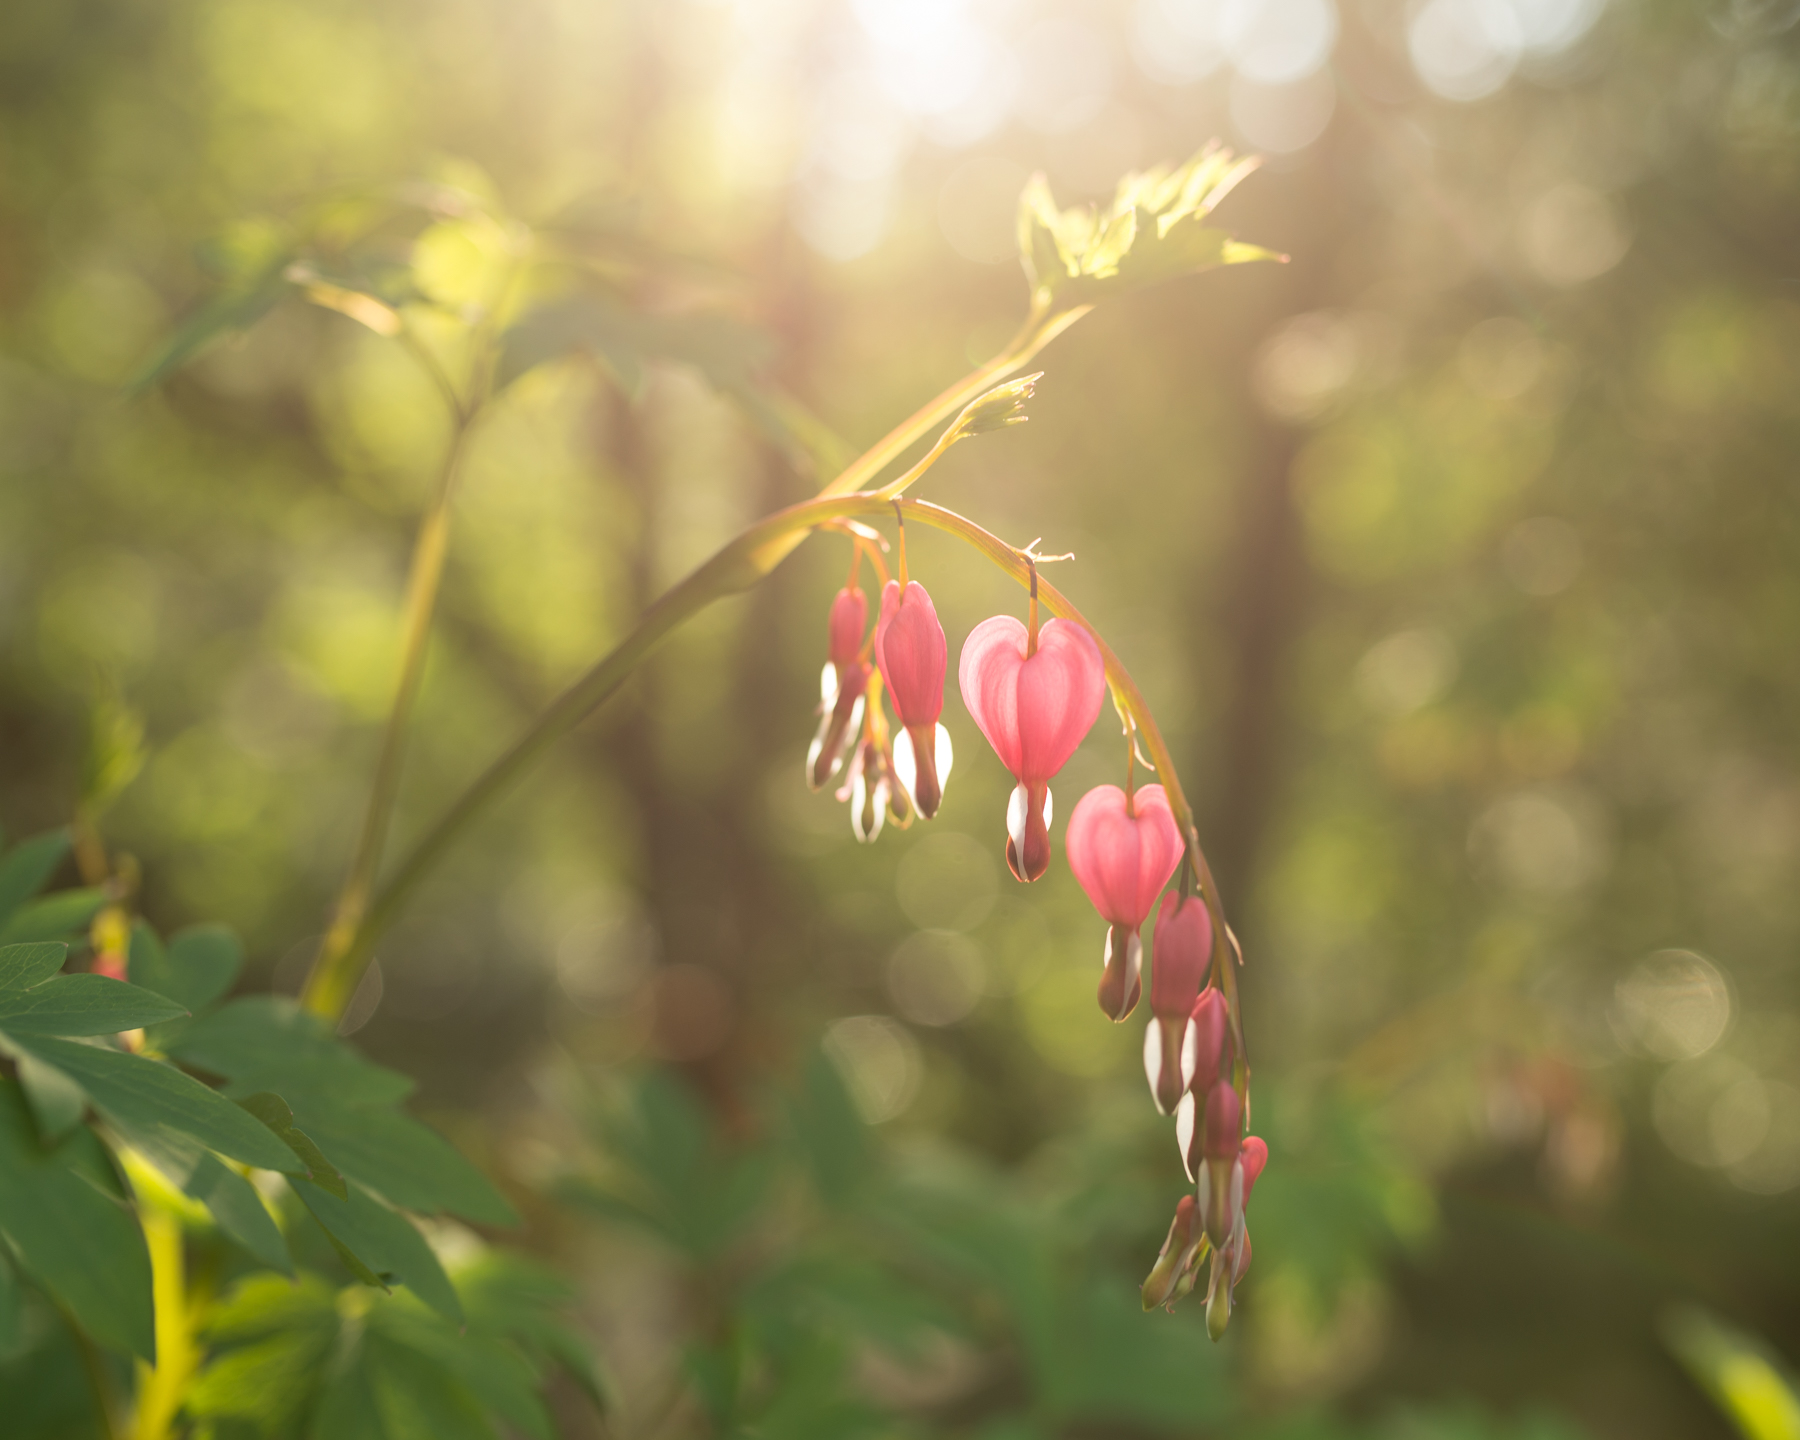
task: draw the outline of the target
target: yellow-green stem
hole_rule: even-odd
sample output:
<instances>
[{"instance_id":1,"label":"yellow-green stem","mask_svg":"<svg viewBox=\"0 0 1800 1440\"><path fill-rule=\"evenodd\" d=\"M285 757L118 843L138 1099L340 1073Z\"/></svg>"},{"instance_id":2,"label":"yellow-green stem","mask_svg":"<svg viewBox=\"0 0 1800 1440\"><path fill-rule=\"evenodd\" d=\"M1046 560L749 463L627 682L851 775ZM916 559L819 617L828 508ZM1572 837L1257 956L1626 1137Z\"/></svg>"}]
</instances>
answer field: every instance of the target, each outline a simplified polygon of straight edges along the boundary
<instances>
[{"instance_id":1,"label":"yellow-green stem","mask_svg":"<svg viewBox=\"0 0 1800 1440\"><path fill-rule=\"evenodd\" d=\"M193 1312L204 1307L206 1296L198 1291L190 1297L185 1270L182 1228L178 1218L154 1206L143 1207L142 1222L152 1264L156 1364L138 1363L137 1410L133 1440L165 1440L201 1357L194 1335Z\"/></svg>"},{"instance_id":2,"label":"yellow-green stem","mask_svg":"<svg viewBox=\"0 0 1800 1440\"><path fill-rule=\"evenodd\" d=\"M415 543L404 610L401 665L395 696L383 733L381 749L351 864L335 904L332 919L305 985L302 1002L315 1013L335 1018L345 1010L360 978L362 965L346 959L361 927L380 865L400 782L407 732L424 672L434 612L448 548L452 493L473 417L458 406L442 469Z\"/></svg>"}]
</instances>

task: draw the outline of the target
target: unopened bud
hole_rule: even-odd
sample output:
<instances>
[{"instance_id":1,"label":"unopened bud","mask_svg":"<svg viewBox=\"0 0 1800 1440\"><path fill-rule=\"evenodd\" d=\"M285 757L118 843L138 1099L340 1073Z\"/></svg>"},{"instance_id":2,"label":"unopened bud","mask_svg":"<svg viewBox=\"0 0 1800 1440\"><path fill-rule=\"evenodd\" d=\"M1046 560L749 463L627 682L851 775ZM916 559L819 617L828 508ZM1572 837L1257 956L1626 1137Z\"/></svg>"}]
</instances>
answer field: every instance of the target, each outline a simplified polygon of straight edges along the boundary
<instances>
[{"instance_id":1,"label":"unopened bud","mask_svg":"<svg viewBox=\"0 0 1800 1440\"><path fill-rule=\"evenodd\" d=\"M1249 1136L1242 1141L1241 1158L1244 1174L1244 1204L1248 1204L1256 1180L1266 1166L1268 1155L1268 1146L1261 1137Z\"/></svg>"},{"instance_id":2,"label":"unopened bud","mask_svg":"<svg viewBox=\"0 0 1800 1440\"><path fill-rule=\"evenodd\" d=\"M1204 1241L1194 1195L1183 1195L1178 1202L1174 1218L1155 1266L1143 1285L1141 1293L1143 1309L1149 1311L1178 1297L1175 1292L1193 1264L1196 1253Z\"/></svg>"},{"instance_id":3,"label":"unopened bud","mask_svg":"<svg viewBox=\"0 0 1800 1440\"><path fill-rule=\"evenodd\" d=\"M842 588L833 599L828 619L828 653L831 664L842 667L857 659L860 652L867 623L867 598L860 586Z\"/></svg>"},{"instance_id":4,"label":"unopened bud","mask_svg":"<svg viewBox=\"0 0 1800 1440\"><path fill-rule=\"evenodd\" d=\"M963 410L955 423L952 433L955 440L1027 422L1028 417L1024 410L1024 402L1033 395L1036 382L1042 378L1042 371L996 386L973 401Z\"/></svg>"}]
</instances>

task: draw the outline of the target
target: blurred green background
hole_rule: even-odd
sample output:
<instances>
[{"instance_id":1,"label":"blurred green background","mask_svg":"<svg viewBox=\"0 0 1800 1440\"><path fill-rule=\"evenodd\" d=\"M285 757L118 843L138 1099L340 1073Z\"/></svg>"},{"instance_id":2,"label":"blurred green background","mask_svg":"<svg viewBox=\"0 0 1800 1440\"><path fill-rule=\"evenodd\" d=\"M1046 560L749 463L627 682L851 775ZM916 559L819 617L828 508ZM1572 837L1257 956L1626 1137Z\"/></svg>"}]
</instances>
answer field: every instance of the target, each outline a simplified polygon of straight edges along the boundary
<instances>
[{"instance_id":1,"label":"blurred green background","mask_svg":"<svg viewBox=\"0 0 1800 1440\"><path fill-rule=\"evenodd\" d=\"M1269 157L1219 217L1293 260L1191 278L1108 305L1048 349L1030 424L958 449L919 490L1013 541L1076 554L1055 576L1130 666L1167 732L1241 938L1256 1123L1274 1152L1251 1213L1257 1256L1227 1342L1210 1349L1193 1316L1132 1313L1181 1182L1171 1133L1142 1090L1138 1025L1108 1027L1091 999L1104 931L1062 863L1027 893L1004 868L1005 777L954 696L944 715L960 757L938 820L858 846L843 809L802 782L828 603L849 557L829 536L683 633L459 853L389 940L349 1022L370 1054L421 1077L426 1112L530 1206L522 1243L565 1269L619 1400L612 1434L678 1434L663 1393L748 1273L587 1203L636 1093L645 1134L716 1130L722 1153L758 1154L773 1102L821 1043L859 1106L873 1168L960 1196L1048 1276L1043 1291L982 1278L892 1357L859 1337L828 1383L902 1434L1670 1437L1734 1433L1660 1338L1671 1306L1694 1303L1800 1356L1800 251L1800 7L1787 0L852 0L12 0L0 21L0 818L16 837L70 816L93 706L109 695L142 713L151 755L106 828L144 866L143 910L161 927L218 918L246 935L258 984L296 991L346 862L391 685L410 538L449 428L437 395L403 350L331 311L289 303L144 394L124 388L239 254L323 193L431 179L532 224L582 213L639 248L626 283L646 311L728 313L767 336L767 375L854 453L1005 341L1025 307L1011 214L1023 181L1042 168L1065 204L1214 137ZM509 389L472 448L398 826L401 846L643 607L743 524L826 479L687 367L563 361ZM909 554L951 636L1021 602L1016 588L941 535L921 534ZM1057 783L1059 813L1121 768L1107 719ZM767 1224L761 1246L811 1243L803 1208ZM762 1433L862 1434L827 1411Z\"/></svg>"}]
</instances>

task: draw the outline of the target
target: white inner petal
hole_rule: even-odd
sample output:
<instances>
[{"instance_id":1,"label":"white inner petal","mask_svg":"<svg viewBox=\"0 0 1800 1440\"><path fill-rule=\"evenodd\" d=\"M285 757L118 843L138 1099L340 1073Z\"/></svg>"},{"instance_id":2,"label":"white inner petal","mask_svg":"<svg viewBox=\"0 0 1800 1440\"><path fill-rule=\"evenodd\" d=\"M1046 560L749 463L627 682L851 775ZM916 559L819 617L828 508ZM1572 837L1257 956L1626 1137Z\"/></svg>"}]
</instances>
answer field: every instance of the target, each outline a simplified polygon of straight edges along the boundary
<instances>
[{"instance_id":1,"label":"white inner petal","mask_svg":"<svg viewBox=\"0 0 1800 1440\"><path fill-rule=\"evenodd\" d=\"M1007 833L1013 844L1015 852L1023 864L1025 833L1027 818L1028 790L1021 783L1013 791L1009 801L1007 816Z\"/></svg>"},{"instance_id":2,"label":"white inner petal","mask_svg":"<svg viewBox=\"0 0 1800 1440\"><path fill-rule=\"evenodd\" d=\"M916 783L917 770L912 738L909 731L902 729L895 734L892 751L895 774L909 797L913 798L916 806Z\"/></svg>"},{"instance_id":3,"label":"white inner petal","mask_svg":"<svg viewBox=\"0 0 1800 1440\"><path fill-rule=\"evenodd\" d=\"M1184 1093L1176 1111L1178 1145L1189 1180L1193 1181L1195 1177L1190 1158L1190 1153L1196 1125L1196 1102L1192 1093Z\"/></svg>"},{"instance_id":4,"label":"white inner petal","mask_svg":"<svg viewBox=\"0 0 1800 1440\"><path fill-rule=\"evenodd\" d=\"M937 773L940 789L946 785L952 769L954 757L949 733L942 723L936 725L935 754Z\"/></svg>"},{"instance_id":5,"label":"white inner petal","mask_svg":"<svg viewBox=\"0 0 1800 1440\"><path fill-rule=\"evenodd\" d=\"M1157 1094L1162 1062L1162 1027L1153 1017L1146 1028L1143 1055L1145 1075L1154 1098Z\"/></svg>"},{"instance_id":6,"label":"white inner petal","mask_svg":"<svg viewBox=\"0 0 1800 1440\"><path fill-rule=\"evenodd\" d=\"M828 710L836 704L839 685L837 667L828 661L823 668L821 678L821 698L823 706Z\"/></svg>"}]
</instances>

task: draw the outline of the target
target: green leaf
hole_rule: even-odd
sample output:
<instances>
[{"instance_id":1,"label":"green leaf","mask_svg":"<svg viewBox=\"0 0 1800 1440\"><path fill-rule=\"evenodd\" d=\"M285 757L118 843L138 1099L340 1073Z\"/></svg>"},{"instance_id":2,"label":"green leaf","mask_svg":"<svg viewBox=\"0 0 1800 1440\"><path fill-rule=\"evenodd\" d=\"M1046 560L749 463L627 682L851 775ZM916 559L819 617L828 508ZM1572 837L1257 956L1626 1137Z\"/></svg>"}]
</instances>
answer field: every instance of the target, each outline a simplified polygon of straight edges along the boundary
<instances>
[{"instance_id":1,"label":"green leaf","mask_svg":"<svg viewBox=\"0 0 1800 1440\"><path fill-rule=\"evenodd\" d=\"M1106 212L1089 205L1059 209L1042 174L1034 177L1020 199L1019 225L1021 256L1038 307L1047 311L1064 311L1166 279L1227 264L1285 259L1277 253L1233 240L1227 232L1205 225L1213 209L1257 163L1253 160L1236 160L1228 150L1209 146L1178 168L1161 167L1124 176Z\"/></svg>"},{"instance_id":2,"label":"green leaf","mask_svg":"<svg viewBox=\"0 0 1800 1440\"><path fill-rule=\"evenodd\" d=\"M322 1392L311 1423L306 1432L308 1440L394 1440L383 1423L380 1406L368 1367L363 1361L363 1345L359 1344L332 1376Z\"/></svg>"},{"instance_id":3,"label":"green leaf","mask_svg":"<svg viewBox=\"0 0 1800 1440\"><path fill-rule=\"evenodd\" d=\"M99 886L61 891L19 907L0 931L0 944L58 940L84 930L106 901L106 891Z\"/></svg>"},{"instance_id":4,"label":"green leaf","mask_svg":"<svg viewBox=\"0 0 1800 1440\"><path fill-rule=\"evenodd\" d=\"M235 1000L186 1027L170 1044L168 1052L183 1062L227 1077L233 1097L278 1090L292 1108L294 1123L315 1140L339 1171L402 1207L426 1213L452 1212L479 1223L516 1224L516 1214L490 1182L440 1135L391 1107L411 1091L411 1080L364 1060L318 1019L291 1002L269 996Z\"/></svg>"},{"instance_id":5,"label":"green leaf","mask_svg":"<svg viewBox=\"0 0 1800 1440\"><path fill-rule=\"evenodd\" d=\"M321 1373L338 1339L341 1323L333 1288L317 1275L302 1274L296 1283L261 1274L241 1282L210 1314L206 1334L216 1346L257 1340L217 1355L192 1385L184 1402L197 1419L234 1418L256 1422L265 1434L283 1434L301 1415L320 1389Z\"/></svg>"},{"instance_id":6,"label":"green leaf","mask_svg":"<svg viewBox=\"0 0 1800 1440\"><path fill-rule=\"evenodd\" d=\"M85 1089L97 1107L128 1125L166 1125L223 1154L259 1168L282 1170L293 1166L292 1152L263 1125L221 1095L169 1065L107 1047L14 1032L14 1043L67 1073Z\"/></svg>"},{"instance_id":7,"label":"green leaf","mask_svg":"<svg viewBox=\"0 0 1800 1440\"><path fill-rule=\"evenodd\" d=\"M866 1184L872 1164L867 1130L837 1069L822 1051L814 1051L807 1063L802 1091L791 1112L792 1124L822 1200L840 1209L853 1201Z\"/></svg>"},{"instance_id":8,"label":"green leaf","mask_svg":"<svg viewBox=\"0 0 1800 1440\"><path fill-rule=\"evenodd\" d=\"M262 1092L235 1101L243 1108L270 1128L289 1148L302 1165L305 1178L309 1179L340 1199L346 1198L347 1192L342 1176L313 1141L303 1132L294 1127L291 1108L279 1096L269 1092Z\"/></svg>"},{"instance_id":9,"label":"green leaf","mask_svg":"<svg viewBox=\"0 0 1800 1440\"><path fill-rule=\"evenodd\" d=\"M0 862L0 927L7 925L18 908L40 890L66 855L70 842L67 831L56 830L22 842L10 850Z\"/></svg>"},{"instance_id":10,"label":"green leaf","mask_svg":"<svg viewBox=\"0 0 1800 1440\"><path fill-rule=\"evenodd\" d=\"M537 1391L537 1373L517 1347L492 1334L476 1334L472 1311L469 1325L459 1334L421 1305L395 1303L378 1306L370 1315L371 1330L442 1367L461 1381L481 1405L536 1440L553 1440L553 1428Z\"/></svg>"},{"instance_id":11,"label":"green leaf","mask_svg":"<svg viewBox=\"0 0 1800 1440\"><path fill-rule=\"evenodd\" d=\"M96 1184L94 1176L110 1171L105 1153L91 1132L81 1128L52 1150L41 1149L32 1131L23 1097L14 1083L0 1078L0 1224L26 1270L70 1311L82 1328L99 1344L155 1361L150 1259L139 1226L126 1207Z\"/></svg>"},{"instance_id":12,"label":"green leaf","mask_svg":"<svg viewBox=\"0 0 1800 1440\"><path fill-rule=\"evenodd\" d=\"M285 275L291 257L284 254L242 283L205 301L162 347L127 386L128 392L137 393L152 387L222 337L248 330L294 288Z\"/></svg>"},{"instance_id":13,"label":"green leaf","mask_svg":"<svg viewBox=\"0 0 1800 1440\"><path fill-rule=\"evenodd\" d=\"M0 993L26 989L40 984L58 973L64 962L68 948L66 944L49 942L0 946Z\"/></svg>"},{"instance_id":14,"label":"green leaf","mask_svg":"<svg viewBox=\"0 0 1800 1440\"><path fill-rule=\"evenodd\" d=\"M222 926L210 925L189 928L175 935L166 946L138 941L141 934L155 940L147 926L134 931L130 960L130 982L161 994L194 1013L207 1008L229 991L244 962L242 946L233 932Z\"/></svg>"},{"instance_id":15,"label":"green leaf","mask_svg":"<svg viewBox=\"0 0 1800 1440\"><path fill-rule=\"evenodd\" d=\"M185 1016L186 1010L162 996L101 974L56 975L26 990L0 990L0 1029L14 1036L103 1036L144 1027Z\"/></svg>"},{"instance_id":16,"label":"green leaf","mask_svg":"<svg viewBox=\"0 0 1800 1440\"><path fill-rule=\"evenodd\" d=\"M340 1199L307 1180L293 1179L292 1187L329 1236L363 1262L374 1273L406 1286L426 1304L456 1325L463 1324L463 1310L456 1292L426 1240L407 1218L382 1204L359 1187L351 1187L347 1199Z\"/></svg>"},{"instance_id":17,"label":"green leaf","mask_svg":"<svg viewBox=\"0 0 1800 1440\"><path fill-rule=\"evenodd\" d=\"M1724 1324L1702 1308L1687 1306L1670 1310L1659 1325L1665 1343L1746 1440L1790 1440L1800 1433L1800 1387L1768 1346L1754 1337Z\"/></svg>"},{"instance_id":18,"label":"green leaf","mask_svg":"<svg viewBox=\"0 0 1800 1440\"><path fill-rule=\"evenodd\" d=\"M362 1359L370 1374L376 1406L389 1440L495 1440L496 1434L466 1382L467 1374L459 1368L447 1368L372 1326L365 1337ZM457 1347L459 1358L472 1347Z\"/></svg>"},{"instance_id":19,"label":"green leaf","mask_svg":"<svg viewBox=\"0 0 1800 1440\"><path fill-rule=\"evenodd\" d=\"M475 1222L497 1225L516 1225L518 1216L487 1178L437 1133L400 1112L386 1109L353 1109L311 1102L303 1093L292 1096L298 1118L343 1174L375 1190L395 1205L428 1214L448 1211Z\"/></svg>"},{"instance_id":20,"label":"green leaf","mask_svg":"<svg viewBox=\"0 0 1800 1440\"><path fill-rule=\"evenodd\" d=\"M392 1105L406 1098L415 1086L408 1077L368 1062L338 1038L324 1022L284 997L258 996L234 1000L184 1027L167 1052L184 1063L227 1078L238 1095L273 1090L291 1098L299 1094L352 1107Z\"/></svg>"},{"instance_id":21,"label":"green leaf","mask_svg":"<svg viewBox=\"0 0 1800 1440\"><path fill-rule=\"evenodd\" d=\"M294 1272L283 1235L252 1183L209 1152L203 1154L182 1188L187 1195L207 1207L220 1229L265 1266L288 1276Z\"/></svg>"},{"instance_id":22,"label":"green leaf","mask_svg":"<svg viewBox=\"0 0 1800 1440\"><path fill-rule=\"evenodd\" d=\"M58 1140L79 1124L86 1110L87 1096L79 1084L60 1070L26 1051L13 1048L13 1056L19 1080L40 1134L48 1141Z\"/></svg>"},{"instance_id":23,"label":"green leaf","mask_svg":"<svg viewBox=\"0 0 1800 1440\"><path fill-rule=\"evenodd\" d=\"M468 1316L470 1332L506 1337L542 1364L557 1363L572 1377L598 1409L607 1408L606 1388L586 1337L564 1321L562 1314L574 1294L571 1286L558 1275L515 1254L490 1250L459 1271L456 1283Z\"/></svg>"},{"instance_id":24,"label":"green leaf","mask_svg":"<svg viewBox=\"0 0 1800 1440\"><path fill-rule=\"evenodd\" d=\"M25 1299L22 1283L13 1264L4 1247L0 1247L0 1355L10 1355L18 1349L22 1340L25 1317Z\"/></svg>"}]
</instances>

